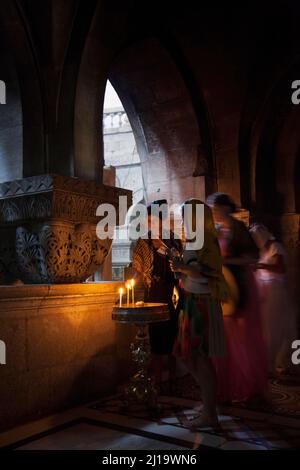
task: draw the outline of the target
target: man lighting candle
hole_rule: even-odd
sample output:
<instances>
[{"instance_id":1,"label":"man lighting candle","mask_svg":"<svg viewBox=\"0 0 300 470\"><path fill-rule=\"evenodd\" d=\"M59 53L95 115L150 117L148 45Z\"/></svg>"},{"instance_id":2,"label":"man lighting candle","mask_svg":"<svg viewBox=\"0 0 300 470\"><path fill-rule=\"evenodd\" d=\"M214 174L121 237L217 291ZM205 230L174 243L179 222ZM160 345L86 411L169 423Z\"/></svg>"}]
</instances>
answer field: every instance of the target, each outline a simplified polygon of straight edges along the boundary
<instances>
[{"instance_id":1,"label":"man lighting candle","mask_svg":"<svg viewBox=\"0 0 300 470\"><path fill-rule=\"evenodd\" d=\"M168 260L168 251L173 247L180 253L182 249L181 241L176 239L172 232L164 237L163 228L163 223L169 215L168 213L163 213L162 207L167 204L167 200L159 200L154 202L147 207L148 219L148 239L139 238L135 246L133 256L133 266L136 272L136 275L140 277L144 286L144 302L160 302L168 304L170 315L170 320L163 322L154 322L149 325L149 336L152 358L150 369L151 369L157 386L161 386L163 377L163 358L167 359L169 376L169 393L173 388L175 383L176 373L176 361L172 353L174 342L177 335L177 328L179 308L179 303L175 307L173 303L173 294L174 286L178 286L178 281L171 269ZM152 213L152 205L158 205L161 210Z\"/></svg>"}]
</instances>

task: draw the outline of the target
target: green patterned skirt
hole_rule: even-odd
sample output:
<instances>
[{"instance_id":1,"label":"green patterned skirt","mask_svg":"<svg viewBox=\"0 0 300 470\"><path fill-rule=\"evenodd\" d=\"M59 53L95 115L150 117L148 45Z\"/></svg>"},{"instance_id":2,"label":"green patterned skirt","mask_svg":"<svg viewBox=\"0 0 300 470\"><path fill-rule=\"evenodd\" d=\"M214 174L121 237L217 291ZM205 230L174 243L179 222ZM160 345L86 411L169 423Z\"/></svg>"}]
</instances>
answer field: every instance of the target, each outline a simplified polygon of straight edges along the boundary
<instances>
[{"instance_id":1,"label":"green patterned skirt","mask_svg":"<svg viewBox=\"0 0 300 470\"><path fill-rule=\"evenodd\" d=\"M174 347L173 353L177 356L187 358L195 354L204 355L210 357L224 356L225 352L225 344L223 318L222 314L221 303L210 296L206 294L194 294L185 292L183 307L179 314L178 335Z\"/></svg>"}]
</instances>

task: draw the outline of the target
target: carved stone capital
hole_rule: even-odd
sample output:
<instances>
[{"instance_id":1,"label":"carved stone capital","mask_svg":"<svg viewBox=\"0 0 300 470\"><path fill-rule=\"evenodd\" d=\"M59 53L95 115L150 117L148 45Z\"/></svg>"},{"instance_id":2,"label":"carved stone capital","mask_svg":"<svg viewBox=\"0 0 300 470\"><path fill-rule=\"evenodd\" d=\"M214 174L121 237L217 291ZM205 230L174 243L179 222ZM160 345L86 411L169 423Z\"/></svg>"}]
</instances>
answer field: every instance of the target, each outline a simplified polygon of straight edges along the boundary
<instances>
[{"instance_id":1,"label":"carved stone capital","mask_svg":"<svg viewBox=\"0 0 300 470\"><path fill-rule=\"evenodd\" d=\"M96 225L100 219L96 215L97 207L103 203L111 203L118 210L119 196L128 196L128 205L131 205L131 192L91 182L58 175L43 175L0 184L0 282L4 279L19 279L27 283L74 283L83 281L95 272L104 261L110 249L111 240L99 240L96 234Z\"/></svg>"}]
</instances>

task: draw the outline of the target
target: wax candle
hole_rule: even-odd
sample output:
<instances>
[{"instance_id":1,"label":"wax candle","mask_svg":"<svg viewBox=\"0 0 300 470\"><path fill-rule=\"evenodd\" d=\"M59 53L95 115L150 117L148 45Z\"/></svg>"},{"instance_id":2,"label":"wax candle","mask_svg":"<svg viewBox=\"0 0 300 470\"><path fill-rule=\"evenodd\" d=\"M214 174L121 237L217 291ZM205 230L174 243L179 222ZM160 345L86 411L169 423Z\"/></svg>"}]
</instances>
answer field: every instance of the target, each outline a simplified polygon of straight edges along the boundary
<instances>
[{"instance_id":1,"label":"wax candle","mask_svg":"<svg viewBox=\"0 0 300 470\"><path fill-rule=\"evenodd\" d=\"M130 301L129 296L129 292L131 287L129 282L128 281L125 285L125 286L127 290L127 308L129 305L129 299Z\"/></svg>"},{"instance_id":2,"label":"wax candle","mask_svg":"<svg viewBox=\"0 0 300 470\"><path fill-rule=\"evenodd\" d=\"M132 301L133 305L135 304L134 293L134 279L131 280L132 295Z\"/></svg>"},{"instance_id":3,"label":"wax candle","mask_svg":"<svg viewBox=\"0 0 300 470\"><path fill-rule=\"evenodd\" d=\"M122 307L122 300L123 292L123 288L120 288L119 291L120 299L119 303L119 307Z\"/></svg>"}]
</instances>

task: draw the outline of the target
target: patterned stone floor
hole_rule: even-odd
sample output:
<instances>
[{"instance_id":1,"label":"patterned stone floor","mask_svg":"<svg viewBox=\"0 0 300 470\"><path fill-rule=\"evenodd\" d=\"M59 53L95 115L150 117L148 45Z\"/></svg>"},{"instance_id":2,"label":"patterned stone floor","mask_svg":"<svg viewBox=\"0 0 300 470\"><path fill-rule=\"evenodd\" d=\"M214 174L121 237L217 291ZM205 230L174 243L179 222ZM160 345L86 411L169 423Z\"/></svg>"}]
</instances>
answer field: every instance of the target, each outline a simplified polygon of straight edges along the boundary
<instances>
[{"instance_id":1,"label":"patterned stone floor","mask_svg":"<svg viewBox=\"0 0 300 470\"><path fill-rule=\"evenodd\" d=\"M257 411L268 411L269 413L286 416L300 417L300 376L282 376L280 377L269 379L269 384L271 400L267 410L266 409L265 405L261 406L255 405L249 406L249 403L247 406L240 404L235 405L235 407L251 409ZM195 399L199 399L200 393L198 387L192 377L187 375L178 379L173 393L175 396ZM167 386L165 386L165 390L167 390Z\"/></svg>"},{"instance_id":2,"label":"patterned stone floor","mask_svg":"<svg viewBox=\"0 0 300 470\"><path fill-rule=\"evenodd\" d=\"M300 448L300 380L296 377L283 377L270 380L271 403L267 406L251 406L239 403L219 409L220 429L211 429L199 430L195 439L195 443L209 445L223 449L283 449ZM179 427L185 427L183 418L192 419L202 409L199 400L199 390L192 378L188 375L178 379L173 396L160 396L160 402L163 410L159 422L161 426L168 425ZM117 397L93 405L94 409L120 414L120 401ZM137 408L130 410L129 415L139 418L149 419L145 410Z\"/></svg>"},{"instance_id":3,"label":"patterned stone floor","mask_svg":"<svg viewBox=\"0 0 300 470\"><path fill-rule=\"evenodd\" d=\"M162 394L159 399L162 409L159 419L150 416L146 410L138 406L131 408L129 412L124 411L120 397L117 395L25 425L0 435L0 448L17 449L47 449L131 450L140 449L149 450L200 449L238 450L243 449L264 450L287 449L300 449L300 380L295 378L285 377L270 380L272 400L267 408L237 404L219 409L220 428L216 429L209 428L193 431L186 428L184 419L192 419L201 409L199 398L199 391L189 376L178 378L174 395Z\"/></svg>"},{"instance_id":4,"label":"patterned stone floor","mask_svg":"<svg viewBox=\"0 0 300 470\"><path fill-rule=\"evenodd\" d=\"M285 419L284 417L262 412L256 412L242 408L233 407L229 408L224 408L219 416L220 424L220 429L202 429L197 432L186 431L196 436L192 448L197 447L197 443L207 446L218 447L222 449L275 449L300 448L300 421L293 418ZM189 399L180 399L166 396L162 396L159 401L163 407L163 414L158 421L150 418L144 410L131 410L130 415L126 415L132 418L158 422L161 429L165 426L177 428L185 428L183 421L183 417L191 419L202 409L199 403ZM97 404L93 408L104 412L120 415L120 401L116 398ZM170 438L175 430L169 432Z\"/></svg>"}]
</instances>

